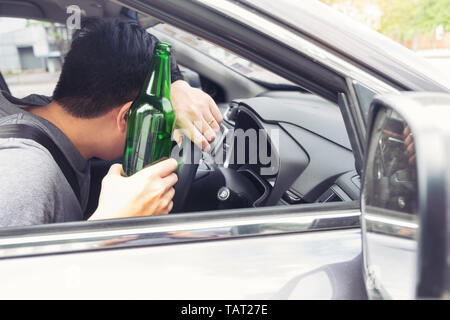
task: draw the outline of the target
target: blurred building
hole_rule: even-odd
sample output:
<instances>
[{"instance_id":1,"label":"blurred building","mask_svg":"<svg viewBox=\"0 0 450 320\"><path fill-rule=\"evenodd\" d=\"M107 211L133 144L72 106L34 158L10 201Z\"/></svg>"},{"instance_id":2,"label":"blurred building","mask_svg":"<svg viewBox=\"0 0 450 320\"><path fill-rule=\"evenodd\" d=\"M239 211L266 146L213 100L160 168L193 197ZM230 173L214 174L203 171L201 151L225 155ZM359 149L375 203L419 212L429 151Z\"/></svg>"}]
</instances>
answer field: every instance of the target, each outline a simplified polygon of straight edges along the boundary
<instances>
[{"instance_id":1,"label":"blurred building","mask_svg":"<svg viewBox=\"0 0 450 320\"><path fill-rule=\"evenodd\" d=\"M450 49L450 32L444 33L438 36L434 34L418 35L406 41L397 40L405 46L411 49L416 51L421 50L433 50L446 49Z\"/></svg>"},{"instance_id":2,"label":"blurred building","mask_svg":"<svg viewBox=\"0 0 450 320\"><path fill-rule=\"evenodd\" d=\"M57 44L56 32L58 31L54 26L43 24L28 25L21 29L0 34L0 70L8 72L15 72L29 70L37 71L58 72L61 68L61 51Z\"/></svg>"}]
</instances>

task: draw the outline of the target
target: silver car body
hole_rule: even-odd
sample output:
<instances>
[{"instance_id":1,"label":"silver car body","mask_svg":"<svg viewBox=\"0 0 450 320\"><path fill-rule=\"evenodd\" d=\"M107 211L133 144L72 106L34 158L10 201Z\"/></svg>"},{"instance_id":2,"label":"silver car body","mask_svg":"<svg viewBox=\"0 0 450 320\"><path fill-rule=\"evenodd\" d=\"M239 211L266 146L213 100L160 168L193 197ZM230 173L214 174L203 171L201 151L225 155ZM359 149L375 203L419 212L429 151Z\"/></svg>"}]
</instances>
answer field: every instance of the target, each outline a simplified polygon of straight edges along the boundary
<instances>
[{"instance_id":1,"label":"silver car body","mask_svg":"<svg viewBox=\"0 0 450 320\"><path fill-rule=\"evenodd\" d=\"M239 210L150 218L96 222L73 223L6 230L0 234L0 298L81 299L100 298L113 299L367 299L363 275L359 201L339 204L276 206L243 213ZM292 27L292 18L280 19L281 10L270 15L262 13L264 1L239 2L223 0L210 1L200 0L181 2L186 6L192 6L192 13L201 8L239 21L250 28L257 29L265 38L277 40L296 52L340 75L345 75L349 85L356 81L379 93L395 92L404 89L389 77L378 67L379 73L373 72L357 59L350 60L329 43L318 41L304 32L308 26ZM178 21L172 16L163 14L164 1L116 1L143 12L152 11L157 18L171 22ZM316 18L326 8L312 1L301 5L285 3L286 9L303 10L297 19L308 17L316 22L315 29L326 23ZM421 78L409 89L418 91L423 83L431 83L417 71L416 78ZM201 22L191 21L191 32L196 31L195 25L200 26ZM224 31L222 44L226 45L227 35ZM180 21L178 26L188 25L187 21ZM250 10L252 5L262 10Z\"/></svg>"}]
</instances>

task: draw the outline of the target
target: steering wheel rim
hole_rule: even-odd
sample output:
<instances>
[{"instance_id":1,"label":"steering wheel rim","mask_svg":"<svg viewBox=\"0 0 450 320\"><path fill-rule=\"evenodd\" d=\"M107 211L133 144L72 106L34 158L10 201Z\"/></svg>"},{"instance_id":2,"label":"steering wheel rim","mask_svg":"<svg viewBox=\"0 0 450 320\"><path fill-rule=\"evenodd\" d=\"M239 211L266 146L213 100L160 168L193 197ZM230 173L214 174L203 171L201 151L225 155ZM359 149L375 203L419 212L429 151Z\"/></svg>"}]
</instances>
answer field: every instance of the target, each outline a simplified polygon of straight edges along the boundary
<instances>
[{"instance_id":1,"label":"steering wheel rim","mask_svg":"<svg viewBox=\"0 0 450 320\"><path fill-rule=\"evenodd\" d=\"M178 153L174 152L178 157L179 168L175 171L178 177L178 182L174 185L175 194L172 200L173 202L173 207L170 213L182 213L187 199L187 196L190 190L196 174L202 154L201 150L189 139L185 136L183 136L181 146L176 145L173 151L178 151Z\"/></svg>"}]
</instances>

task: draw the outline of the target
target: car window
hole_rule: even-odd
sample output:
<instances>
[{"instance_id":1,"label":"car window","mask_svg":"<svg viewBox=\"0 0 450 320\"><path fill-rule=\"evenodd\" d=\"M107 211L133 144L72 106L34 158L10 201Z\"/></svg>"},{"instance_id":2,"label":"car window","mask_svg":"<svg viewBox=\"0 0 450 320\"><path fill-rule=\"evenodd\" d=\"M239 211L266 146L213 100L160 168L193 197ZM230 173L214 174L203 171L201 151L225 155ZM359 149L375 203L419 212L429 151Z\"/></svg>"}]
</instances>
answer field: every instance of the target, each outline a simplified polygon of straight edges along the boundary
<instances>
[{"instance_id":1,"label":"car window","mask_svg":"<svg viewBox=\"0 0 450 320\"><path fill-rule=\"evenodd\" d=\"M9 58L0 60L0 69L4 75L14 97L21 98L33 93L51 96L60 74L63 57L70 43L70 32L62 25L44 22L21 19L12 19L5 22L14 21L17 27L6 31L0 34L0 56ZM261 67L222 48L188 33L164 24L154 27L181 40L188 45L218 61L229 68L248 78L275 84L294 84L287 80ZM282 92L275 92L273 96L266 95L274 101L294 101L301 98L305 105L305 112L314 114L316 109L320 109L321 118L332 118L332 122L341 120L340 116L332 117L339 114L339 110L334 104L330 104L316 96L297 91L293 92L284 91ZM251 196L262 194L267 195L275 180L260 181L258 177L252 176L252 171L248 168L244 168L247 173L242 173L244 183L254 183ZM90 177L100 177L104 175L111 164L102 162L90 167L96 170ZM239 120L244 129L248 124L250 129L258 128L258 123L252 121L251 116L245 117L243 112ZM289 201L280 200L279 205L300 203L303 198L296 198L295 190L291 188ZM345 159L349 159L349 167L345 167L345 172L354 167L353 156L350 149L346 149ZM216 199L217 195L215 189L209 188L212 193L211 199ZM222 140L222 146L225 152L230 146ZM326 127L325 122L317 122L315 126ZM232 131L230 126L229 128L223 128L223 137L225 137L225 132ZM298 128L288 128L294 135ZM336 125L337 130L344 127L342 121L342 126ZM94 187L99 187L100 183L96 183ZM90 188L91 195L95 188ZM307 202L314 202L313 197ZM29 34L36 35L29 38ZM260 145L259 141L254 145ZM19 37L23 41L18 41ZM287 133L285 137L290 137ZM291 138L287 138L289 142Z\"/></svg>"},{"instance_id":2,"label":"car window","mask_svg":"<svg viewBox=\"0 0 450 320\"><path fill-rule=\"evenodd\" d=\"M293 83L271 72L260 66L208 41L184 31L170 25L161 23L153 27L152 28L170 35L190 46L213 58L234 71L251 79L263 82L277 85L282 84L294 85Z\"/></svg>"},{"instance_id":3,"label":"car window","mask_svg":"<svg viewBox=\"0 0 450 320\"><path fill-rule=\"evenodd\" d=\"M22 98L33 93L51 96L56 85L61 70L63 53L67 50L71 37L71 33L66 29L65 25L35 20L12 18L0 18L0 70L9 89L12 95L18 98Z\"/></svg>"}]
</instances>

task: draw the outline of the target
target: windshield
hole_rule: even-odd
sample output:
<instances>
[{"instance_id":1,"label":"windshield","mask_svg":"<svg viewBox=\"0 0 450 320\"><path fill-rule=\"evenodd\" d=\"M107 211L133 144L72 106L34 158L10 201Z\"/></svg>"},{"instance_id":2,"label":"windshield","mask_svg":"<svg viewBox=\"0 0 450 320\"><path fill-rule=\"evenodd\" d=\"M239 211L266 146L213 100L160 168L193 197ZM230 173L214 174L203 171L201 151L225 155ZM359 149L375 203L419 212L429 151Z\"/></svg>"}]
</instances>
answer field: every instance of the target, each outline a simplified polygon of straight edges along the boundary
<instances>
[{"instance_id":1,"label":"windshield","mask_svg":"<svg viewBox=\"0 0 450 320\"><path fill-rule=\"evenodd\" d=\"M216 60L227 67L248 78L261 82L278 85L294 85L293 83L267 70L262 67L239 56L238 56L231 52L208 41L172 26L162 23L147 29L150 33L152 28L162 32L183 42L187 45Z\"/></svg>"}]
</instances>

